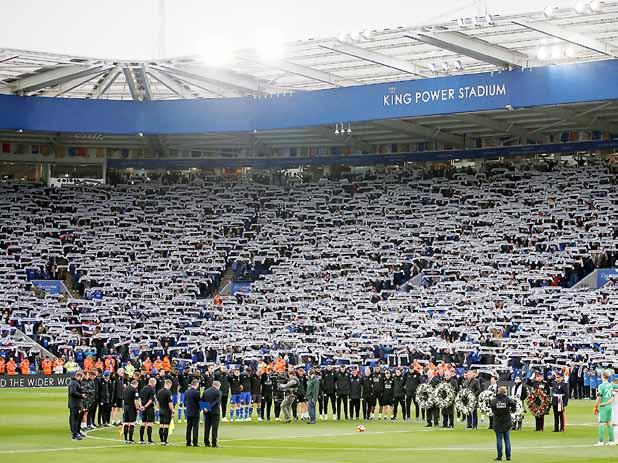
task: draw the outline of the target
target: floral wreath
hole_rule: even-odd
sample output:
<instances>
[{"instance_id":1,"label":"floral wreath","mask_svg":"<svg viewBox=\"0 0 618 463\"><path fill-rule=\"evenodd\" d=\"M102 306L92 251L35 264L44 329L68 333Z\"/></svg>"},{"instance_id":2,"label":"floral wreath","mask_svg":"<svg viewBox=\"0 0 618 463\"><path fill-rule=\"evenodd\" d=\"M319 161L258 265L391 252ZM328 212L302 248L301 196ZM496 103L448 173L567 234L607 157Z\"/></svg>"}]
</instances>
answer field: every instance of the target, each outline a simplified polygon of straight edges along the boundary
<instances>
[{"instance_id":1,"label":"floral wreath","mask_svg":"<svg viewBox=\"0 0 618 463\"><path fill-rule=\"evenodd\" d=\"M473 412L477 405L477 398L472 390L467 388L463 388L456 396L454 404L455 408L460 414L465 415L469 415Z\"/></svg>"},{"instance_id":2,"label":"floral wreath","mask_svg":"<svg viewBox=\"0 0 618 463\"><path fill-rule=\"evenodd\" d=\"M536 417L544 415L550 407L550 399L548 395L544 390L540 389L536 389L528 396L527 401L529 411Z\"/></svg>"},{"instance_id":3,"label":"floral wreath","mask_svg":"<svg viewBox=\"0 0 618 463\"><path fill-rule=\"evenodd\" d=\"M422 384L418 386L416 394L416 401L421 408L425 409L429 409L433 407L434 403L434 392L433 387L428 384Z\"/></svg>"},{"instance_id":4,"label":"floral wreath","mask_svg":"<svg viewBox=\"0 0 618 463\"><path fill-rule=\"evenodd\" d=\"M455 390L452 385L446 382L442 382L436 387L434 391L434 403L437 407L442 408L447 408L454 404L455 396Z\"/></svg>"}]
</instances>

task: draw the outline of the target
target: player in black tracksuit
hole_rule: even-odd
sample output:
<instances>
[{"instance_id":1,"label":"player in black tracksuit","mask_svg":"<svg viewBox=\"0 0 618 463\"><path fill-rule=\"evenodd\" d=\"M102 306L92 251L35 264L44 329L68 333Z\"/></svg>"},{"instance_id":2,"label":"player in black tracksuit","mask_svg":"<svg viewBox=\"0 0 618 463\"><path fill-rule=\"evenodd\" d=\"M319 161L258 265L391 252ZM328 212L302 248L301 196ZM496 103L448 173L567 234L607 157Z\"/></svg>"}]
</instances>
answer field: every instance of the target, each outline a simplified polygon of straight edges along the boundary
<instances>
[{"instance_id":1,"label":"player in black tracksuit","mask_svg":"<svg viewBox=\"0 0 618 463\"><path fill-rule=\"evenodd\" d=\"M261 420L261 377L264 373L263 374L260 369L259 375L257 372L250 374L250 388L252 403L250 410L250 418L253 414L254 408L257 408L256 412L259 420Z\"/></svg>"},{"instance_id":2,"label":"player in black tracksuit","mask_svg":"<svg viewBox=\"0 0 618 463\"><path fill-rule=\"evenodd\" d=\"M383 390L381 403L383 408L383 419L394 418L392 415L392 412L394 400L394 380L389 370L386 370L383 377L382 382Z\"/></svg>"},{"instance_id":3,"label":"player in black tracksuit","mask_svg":"<svg viewBox=\"0 0 618 463\"><path fill-rule=\"evenodd\" d=\"M401 406L402 414L403 419L405 420L407 415L406 416L405 393L405 379L400 368L397 368L393 380L394 383L393 388L394 410L393 415L393 419L397 419L398 406Z\"/></svg>"},{"instance_id":4,"label":"player in black tracksuit","mask_svg":"<svg viewBox=\"0 0 618 463\"><path fill-rule=\"evenodd\" d=\"M359 374L359 370L355 370L351 377L349 381L350 387L350 418L359 420L360 416L360 404L362 392L362 381Z\"/></svg>"},{"instance_id":5,"label":"player in black tracksuit","mask_svg":"<svg viewBox=\"0 0 618 463\"><path fill-rule=\"evenodd\" d=\"M214 374L215 379L221 383L220 389L221 395L221 412L222 420L226 421L227 417L227 410L228 400L230 392L230 388L229 377L226 367L221 367L221 369Z\"/></svg>"},{"instance_id":6,"label":"player in black tracksuit","mask_svg":"<svg viewBox=\"0 0 618 463\"><path fill-rule=\"evenodd\" d=\"M261 394L260 417L261 420L267 419L266 420L270 421L271 414L271 410L273 398L273 374L264 373L261 377Z\"/></svg>"},{"instance_id":7,"label":"player in black tracksuit","mask_svg":"<svg viewBox=\"0 0 618 463\"><path fill-rule=\"evenodd\" d=\"M425 410L420 408L416 400L416 394L418 386L421 381L421 373L415 370L411 370L406 377L405 384L404 388L406 397L406 418L409 420L411 417L411 408L412 402L414 402L415 410L415 416L418 421L419 415L422 411L422 419L426 418L425 417Z\"/></svg>"},{"instance_id":8,"label":"player in black tracksuit","mask_svg":"<svg viewBox=\"0 0 618 463\"><path fill-rule=\"evenodd\" d=\"M336 373L336 384L337 406L337 420L341 420L341 411L343 405L344 415L346 420L348 420L348 404L350 389L350 379L345 366L341 366L340 371Z\"/></svg>"},{"instance_id":9,"label":"player in black tracksuit","mask_svg":"<svg viewBox=\"0 0 618 463\"><path fill-rule=\"evenodd\" d=\"M110 420L113 398L113 392L114 385L110 378L109 372L105 372L102 377L97 380L98 384L97 391L97 400L99 407L98 421L99 425L107 426L110 425Z\"/></svg>"},{"instance_id":10,"label":"player in black tracksuit","mask_svg":"<svg viewBox=\"0 0 618 463\"><path fill-rule=\"evenodd\" d=\"M372 390L373 397L372 399L374 404L372 408L372 417L375 416L375 412L376 406L379 407L379 411L378 418L381 419L382 417L383 403L382 405L384 387L383 384L383 378L381 372L381 367L377 366L372 376L373 383Z\"/></svg>"},{"instance_id":11,"label":"player in black tracksuit","mask_svg":"<svg viewBox=\"0 0 618 463\"><path fill-rule=\"evenodd\" d=\"M373 380L370 368L366 367L361 382L362 380L362 399L363 419L367 420L371 419L372 407L375 407L375 401L373 398Z\"/></svg>"},{"instance_id":12,"label":"player in black tracksuit","mask_svg":"<svg viewBox=\"0 0 618 463\"><path fill-rule=\"evenodd\" d=\"M285 397L285 391L278 388L279 384L287 384L285 374L281 373L282 374L273 374L273 392L274 412L275 418L278 422L280 418L281 409L281 405Z\"/></svg>"},{"instance_id":13,"label":"player in black tracksuit","mask_svg":"<svg viewBox=\"0 0 618 463\"><path fill-rule=\"evenodd\" d=\"M331 413L333 417L335 416L337 411L336 398L335 392L336 390L335 382L336 378L334 369L333 365L329 365L326 370L323 372L320 386L320 390L324 392L323 403L323 419L327 419L328 409L328 405L330 401L331 407Z\"/></svg>"}]
</instances>

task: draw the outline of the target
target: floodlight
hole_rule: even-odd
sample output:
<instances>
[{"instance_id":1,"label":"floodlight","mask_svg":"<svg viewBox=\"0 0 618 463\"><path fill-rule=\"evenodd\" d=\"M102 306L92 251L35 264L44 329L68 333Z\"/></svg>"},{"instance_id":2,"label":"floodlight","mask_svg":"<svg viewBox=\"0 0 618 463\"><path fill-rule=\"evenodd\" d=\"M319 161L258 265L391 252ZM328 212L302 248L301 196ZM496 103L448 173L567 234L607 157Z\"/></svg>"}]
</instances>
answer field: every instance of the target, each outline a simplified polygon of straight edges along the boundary
<instances>
[{"instance_id":1,"label":"floodlight","mask_svg":"<svg viewBox=\"0 0 618 463\"><path fill-rule=\"evenodd\" d=\"M559 7L552 5L548 5L544 10L544 15L548 18L550 18L554 16L556 11L558 8Z\"/></svg>"},{"instance_id":2,"label":"floodlight","mask_svg":"<svg viewBox=\"0 0 618 463\"><path fill-rule=\"evenodd\" d=\"M582 1L577 1L575 4L574 8L577 13L582 14L586 12L588 7L588 4Z\"/></svg>"},{"instance_id":3,"label":"floodlight","mask_svg":"<svg viewBox=\"0 0 618 463\"><path fill-rule=\"evenodd\" d=\"M340 133L339 129L339 125L337 124L336 123L335 135L339 135Z\"/></svg>"},{"instance_id":4,"label":"floodlight","mask_svg":"<svg viewBox=\"0 0 618 463\"><path fill-rule=\"evenodd\" d=\"M463 70L463 65L461 61L460 60L456 60L454 64L455 69L459 71Z\"/></svg>"},{"instance_id":5,"label":"floodlight","mask_svg":"<svg viewBox=\"0 0 618 463\"><path fill-rule=\"evenodd\" d=\"M565 54L568 58L573 58L576 56L576 52L574 47L567 47Z\"/></svg>"},{"instance_id":6,"label":"floodlight","mask_svg":"<svg viewBox=\"0 0 618 463\"><path fill-rule=\"evenodd\" d=\"M589 3L589 7L592 12L595 12L600 11L601 7L602 7L601 2L602 1L594 0Z\"/></svg>"},{"instance_id":7,"label":"floodlight","mask_svg":"<svg viewBox=\"0 0 618 463\"><path fill-rule=\"evenodd\" d=\"M429 67L432 72L436 72L437 69L435 63L431 63L429 66Z\"/></svg>"},{"instance_id":8,"label":"floodlight","mask_svg":"<svg viewBox=\"0 0 618 463\"><path fill-rule=\"evenodd\" d=\"M365 40L369 40L373 37L374 33L373 31L369 30L365 30L362 32L362 36Z\"/></svg>"},{"instance_id":9,"label":"floodlight","mask_svg":"<svg viewBox=\"0 0 618 463\"><path fill-rule=\"evenodd\" d=\"M551 51L551 55L552 59L557 60L562 58L563 56L563 51L561 47L553 47Z\"/></svg>"}]
</instances>

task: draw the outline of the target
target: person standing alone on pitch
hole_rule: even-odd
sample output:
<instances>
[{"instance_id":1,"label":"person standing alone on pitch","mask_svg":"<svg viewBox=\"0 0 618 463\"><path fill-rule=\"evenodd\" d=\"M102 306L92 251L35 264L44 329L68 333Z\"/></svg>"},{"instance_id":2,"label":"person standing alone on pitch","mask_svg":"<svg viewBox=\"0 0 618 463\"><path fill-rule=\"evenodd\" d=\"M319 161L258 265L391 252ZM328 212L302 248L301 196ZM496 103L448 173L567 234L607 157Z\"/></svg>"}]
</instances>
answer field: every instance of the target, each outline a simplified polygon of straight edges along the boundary
<instances>
[{"instance_id":1,"label":"person standing alone on pitch","mask_svg":"<svg viewBox=\"0 0 618 463\"><path fill-rule=\"evenodd\" d=\"M491 405L494 417L493 426L496 435L497 455L496 461L502 460L503 450L503 439L505 448L506 458L507 462L511 460L511 453L510 432L512 425L511 413L516 410L516 405L515 401L507 396L507 388L503 386L498 388L496 397L492 400Z\"/></svg>"},{"instance_id":2,"label":"person standing alone on pitch","mask_svg":"<svg viewBox=\"0 0 618 463\"><path fill-rule=\"evenodd\" d=\"M221 383L218 381L214 381L212 387L204 391L202 398L202 402L205 402L204 417L205 417L204 444L207 447L211 447L215 448L219 447L217 442L218 440L218 430L220 419L221 392L220 391Z\"/></svg>"},{"instance_id":3,"label":"person standing alone on pitch","mask_svg":"<svg viewBox=\"0 0 618 463\"><path fill-rule=\"evenodd\" d=\"M83 376L81 371L78 371L70 381L68 388L68 407L70 411L69 423L73 441L74 440L82 440L83 436L80 432L81 417L83 409L83 400L84 396L80 382L81 382Z\"/></svg>"},{"instance_id":4,"label":"person standing alone on pitch","mask_svg":"<svg viewBox=\"0 0 618 463\"><path fill-rule=\"evenodd\" d=\"M198 447L199 424L200 418L200 405L199 380L194 379L185 394L185 414L187 423L186 434L186 446L191 446Z\"/></svg>"}]
</instances>

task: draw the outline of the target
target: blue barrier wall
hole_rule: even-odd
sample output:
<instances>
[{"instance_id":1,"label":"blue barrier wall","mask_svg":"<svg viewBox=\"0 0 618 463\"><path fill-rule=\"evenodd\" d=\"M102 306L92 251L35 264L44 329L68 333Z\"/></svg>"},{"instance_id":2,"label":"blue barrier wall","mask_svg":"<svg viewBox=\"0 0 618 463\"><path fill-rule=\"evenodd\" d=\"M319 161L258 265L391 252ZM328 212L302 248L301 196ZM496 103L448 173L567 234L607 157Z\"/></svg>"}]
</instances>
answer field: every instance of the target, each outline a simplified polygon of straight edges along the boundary
<instances>
[{"instance_id":1,"label":"blue barrier wall","mask_svg":"<svg viewBox=\"0 0 618 463\"><path fill-rule=\"evenodd\" d=\"M534 69L454 76L295 93L290 95L263 98L243 97L236 98L137 102L124 101L27 97L0 95L0 129L16 130L132 134L173 134L265 130L362 121L503 109L508 104L515 108L611 100L618 99L618 86L615 79L618 74L618 59L595 62L535 68Z\"/></svg>"},{"instance_id":2,"label":"blue barrier wall","mask_svg":"<svg viewBox=\"0 0 618 463\"><path fill-rule=\"evenodd\" d=\"M180 170L192 168L224 168L251 167L261 169L283 169L313 165L332 165L365 166L379 164L397 164L405 162L422 161L446 161L454 159L477 159L528 155L546 153L571 153L581 151L612 149L618 149L618 139L614 140L560 143L473 149L460 149L444 151L435 151L389 154L348 155L280 158L231 158L209 159L205 158L187 159L109 159L107 163L109 168L161 169Z\"/></svg>"}]
</instances>

